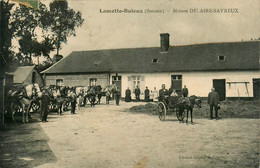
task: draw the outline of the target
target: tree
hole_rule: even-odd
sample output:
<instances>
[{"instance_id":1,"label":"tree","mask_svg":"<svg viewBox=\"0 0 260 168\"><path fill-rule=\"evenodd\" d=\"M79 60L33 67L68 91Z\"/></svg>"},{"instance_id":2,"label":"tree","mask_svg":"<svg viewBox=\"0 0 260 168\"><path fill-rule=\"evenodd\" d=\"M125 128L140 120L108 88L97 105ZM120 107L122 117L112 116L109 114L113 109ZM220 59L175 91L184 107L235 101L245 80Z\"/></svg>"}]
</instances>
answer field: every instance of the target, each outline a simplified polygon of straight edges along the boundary
<instances>
[{"instance_id":1,"label":"tree","mask_svg":"<svg viewBox=\"0 0 260 168\"><path fill-rule=\"evenodd\" d=\"M13 57L12 58L11 43L15 29L16 28L9 24L11 21L12 20L10 11L14 5L15 4L10 4L9 1L1 1L0 4L0 15L1 13L0 20L0 61L0 68L8 66L8 64L12 61Z\"/></svg>"},{"instance_id":2,"label":"tree","mask_svg":"<svg viewBox=\"0 0 260 168\"><path fill-rule=\"evenodd\" d=\"M40 20L39 20L44 30L47 31L51 32L52 34L53 41L57 50L57 55L59 55L59 51L61 48L61 44L67 42L67 38L72 35L76 37L76 31L75 33L76 28L81 26L83 24L84 20L83 18L82 20L82 16L81 12L76 12L68 7L68 2L65 0L62 1L58 0L54 0L54 1L50 3L50 9L49 14L45 9L42 13L42 16Z\"/></svg>"},{"instance_id":3,"label":"tree","mask_svg":"<svg viewBox=\"0 0 260 168\"><path fill-rule=\"evenodd\" d=\"M46 57L49 57L50 52L54 50L53 43L50 39L48 34L37 34L36 31L37 29L40 30L42 25L40 24L39 20L45 16L41 14L49 13L45 5L41 3L40 4L40 9L36 10L26 7L22 5L14 11L14 20L15 18L16 22L14 22L14 25L17 29L15 35L19 42L20 47L19 50L23 55L23 57L18 58L22 58L22 62L27 62L27 61L29 57L29 63L27 64L33 64L32 62L32 58L33 56L38 58L38 65L39 63L39 57L42 55ZM39 40L39 39L44 39L40 41Z\"/></svg>"}]
</instances>

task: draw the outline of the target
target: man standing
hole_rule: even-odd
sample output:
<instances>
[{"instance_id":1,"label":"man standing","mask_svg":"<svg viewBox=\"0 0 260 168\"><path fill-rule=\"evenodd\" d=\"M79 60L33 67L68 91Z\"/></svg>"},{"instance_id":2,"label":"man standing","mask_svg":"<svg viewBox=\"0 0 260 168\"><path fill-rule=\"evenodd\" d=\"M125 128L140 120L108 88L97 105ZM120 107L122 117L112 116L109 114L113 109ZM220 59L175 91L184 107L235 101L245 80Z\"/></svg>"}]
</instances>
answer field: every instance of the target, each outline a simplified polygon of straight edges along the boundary
<instances>
[{"instance_id":1,"label":"man standing","mask_svg":"<svg viewBox=\"0 0 260 168\"><path fill-rule=\"evenodd\" d=\"M70 94L71 108L71 114L75 114L76 102L76 100L77 98L74 90L72 90Z\"/></svg>"},{"instance_id":2,"label":"man standing","mask_svg":"<svg viewBox=\"0 0 260 168\"><path fill-rule=\"evenodd\" d=\"M109 104L110 97L110 93L111 94L109 90L107 90L106 93L106 104Z\"/></svg>"},{"instance_id":3,"label":"man standing","mask_svg":"<svg viewBox=\"0 0 260 168\"><path fill-rule=\"evenodd\" d=\"M125 92L125 100L126 102L130 102L131 100L131 89L130 91L129 86Z\"/></svg>"},{"instance_id":4,"label":"man standing","mask_svg":"<svg viewBox=\"0 0 260 168\"><path fill-rule=\"evenodd\" d=\"M47 119L48 114L49 110L50 99L48 95L47 94L46 90L44 90L46 89L42 90L41 105L41 116L42 122L48 122Z\"/></svg>"},{"instance_id":5,"label":"man standing","mask_svg":"<svg viewBox=\"0 0 260 168\"><path fill-rule=\"evenodd\" d=\"M210 119L213 119L213 106L215 110L215 113L216 119L220 119L218 115L218 106L220 102L218 93L216 91L215 93L215 88L212 88L210 93L208 95L208 103L210 106Z\"/></svg>"},{"instance_id":6,"label":"man standing","mask_svg":"<svg viewBox=\"0 0 260 168\"><path fill-rule=\"evenodd\" d=\"M188 95L188 87L187 89L185 84L183 90L182 88L182 93L183 97L187 97Z\"/></svg>"},{"instance_id":7,"label":"man standing","mask_svg":"<svg viewBox=\"0 0 260 168\"><path fill-rule=\"evenodd\" d=\"M150 92L147 86L144 93L145 93L145 102L149 102L150 98L149 93L150 95Z\"/></svg>"},{"instance_id":8,"label":"man standing","mask_svg":"<svg viewBox=\"0 0 260 168\"><path fill-rule=\"evenodd\" d=\"M136 88L134 92L135 92L136 100L136 101L140 101L140 92L141 92L138 86L136 86Z\"/></svg>"},{"instance_id":9,"label":"man standing","mask_svg":"<svg viewBox=\"0 0 260 168\"><path fill-rule=\"evenodd\" d=\"M116 101L116 105L119 106L119 102L121 94L121 93L118 87L117 88L115 92Z\"/></svg>"},{"instance_id":10,"label":"man standing","mask_svg":"<svg viewBox=\"0 0 260 168\"><path fill-rule=\"evenodd\" d=\"M159 90L159 96L158 100L161 101L165 98L165 96L169 95L169 93L167 89L165 89L165 84L162 84L162 89Z\"/></svg>"}]
</instances>

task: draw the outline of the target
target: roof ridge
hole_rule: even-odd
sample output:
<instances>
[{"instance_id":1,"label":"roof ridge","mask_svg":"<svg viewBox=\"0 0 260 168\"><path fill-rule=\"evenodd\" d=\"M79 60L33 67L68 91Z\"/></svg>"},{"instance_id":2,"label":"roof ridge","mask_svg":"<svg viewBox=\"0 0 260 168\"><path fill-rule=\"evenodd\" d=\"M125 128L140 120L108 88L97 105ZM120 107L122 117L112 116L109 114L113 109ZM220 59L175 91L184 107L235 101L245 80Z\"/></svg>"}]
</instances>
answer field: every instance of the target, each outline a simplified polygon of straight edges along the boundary
<instances>
[{"instance_id":1,"label":"roof ridge","mask_svg":"<svg viewBox=\"0 0 260 168\"><path fill-rule=\"evenodd\" d=\"M174 45L170 45L170 47L174 47L191 46L201 45L214 44L222 44L239 43L256 42L260 42L260 40L251 40L247 41L238 41L222 42L210 42L200 43L190 44ZM104 49L96 49L84 50L72 51L72 53L75 52L87 52L104 51L117 50L121 50L138 49L146 49L157 48L161 48L157 46L153 47L143 47L127 48L114 48L108 49L110 48ZM70 55L69 53L68 57Z\"/></svg>"},{"instance_id":2,"label":"roof ridge","mask_svg":"<svg viewBox=\"0 0 260 168\"><path fill-rule=\"evenodd\" d=\"M117 50L122 50L137 49L142 49L147 48L145 49L156 48L161 48L159 47L138 47L136 48L118 48L104 49L96 49L86 50L72 51L75 52L89 52L94 51L92 52L98 51L102 51Z\"/></svg>"},{"instance_id":3,"label":"roof ridge","mask_svg":"<svg viewBox=\"0 0 260 168\"><path fill-rule=\"evenodd\" d=\"M240 43L253 42L260 42L260 40L250 40L248 41L237 41L223 42L209 42L201 43L191 44L177 45L170 45L170 47L176 47L189 46L200 45L215 44L227 44L234 43L232 44L236 43Z\"/></svg>"}]
</instances>

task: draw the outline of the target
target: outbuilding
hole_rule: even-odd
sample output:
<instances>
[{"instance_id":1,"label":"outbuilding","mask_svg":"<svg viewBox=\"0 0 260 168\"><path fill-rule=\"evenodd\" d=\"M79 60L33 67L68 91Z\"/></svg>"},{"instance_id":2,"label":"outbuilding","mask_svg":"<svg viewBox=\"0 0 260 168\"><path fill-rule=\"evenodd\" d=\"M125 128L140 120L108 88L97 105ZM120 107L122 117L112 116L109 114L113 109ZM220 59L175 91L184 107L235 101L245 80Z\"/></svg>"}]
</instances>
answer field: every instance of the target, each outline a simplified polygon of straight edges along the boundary
<instances>
[{"instance_id":1,"label":"outbuilding","mask_svg":"<svg viewBox=\"0 0 260 168\"><path fill-rule=\"evenodd\" d=\"M43 78L42 78L40 73L35 69L35 66L14 66L9 68L8 73L13 75L13 85L14 87L24 85L28 85L33 83L37 83L41 88L44 84Z\"/></svg>"}]
</instances>

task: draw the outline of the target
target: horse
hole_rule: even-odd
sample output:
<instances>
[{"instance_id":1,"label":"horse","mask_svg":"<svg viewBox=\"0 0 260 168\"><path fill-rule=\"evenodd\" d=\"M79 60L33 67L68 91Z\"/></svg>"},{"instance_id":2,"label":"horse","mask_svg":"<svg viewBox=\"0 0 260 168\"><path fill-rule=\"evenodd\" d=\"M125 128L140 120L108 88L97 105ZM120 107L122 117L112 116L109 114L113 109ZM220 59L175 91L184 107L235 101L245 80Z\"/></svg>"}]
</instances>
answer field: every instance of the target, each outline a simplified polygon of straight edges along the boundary
<instances>
[{"instance_id":1,"label":"horse","mask_svg":"<svg viewBox=\"0 0 260 168\"><path fill-rule=\"evenodd\" d=\"M114 97L115 92L116 94L117 88L116 84L110 84L112 85L107 85L103 90L103 92L106 92L104 93L109 92L112 96L113 99Z\"/></svg>"},{"instance_id":2,"label":"horse","mask_svg":"<svg viewBox=\"0 0 260 168\"><path fill-rule=\"evenodd\" d=\"M107 85L103 90L103 92L107 92L108 91L113 94L116 93L117 89L117 88L116 84L111 84L113 85Z\"/></svg>"},{"instance_id":3,"label":"horse","mask_svg":"<svg viewBox=\"0 0 260 168\"><path fill-rule=\"evenodd\" d=\"M192 116L194 105L195 105L200 108L201 108L201 99L198 97L194 95L193 95L189 97L184 97L183 99L183 97L178 100L178 102L179 110L180 108L183 113L185 109L187 112L186 124L187 122L188 124L189 113L190 111L191 117L191 123L193 123L193 119Z\"/></svg>"},{"instance_id":4,"label":"horse","mask_svg":"<svg viewBox=\"0 0 260 168\"><path fill-rule=\"evenodd\" d=\"M114 92L118 89L117 88L116 84L111 84L113 85L107 85L103 90L104 92L109 91L111 93L116 93Z\"/></svg>"},{"instance_id":5,"label":"horse","mask_svg":"<svg viewBox=\"0 0 260 168\"><path fill-rule=\"evenodd\" d=\"M10 98L11 102L11 112L13 122L15 119L15 113L18 112L17 108L21 107L22 115L23 117L22 122L25 123L25 122L29 123L29 112L32 106L33 102L37 101L37 99L41 97L42 93L40 91L38 84L30 84L32 85L23 86L19 88L15 91L9 91L9 93L8 97Z\"/></svg>"},{"instance_id":6,"label":"horse","mask_svg":"<svg viewBox=\"0 0 260 168\"><path fill-rule=\"evenodd\" d=\"M102 95L102 87L99 85L98 84L95 88L95 91L97 95L98 101L97 99L97 104L100 104Z\"/></svg>"},{"instance_id":7,"label":"horse","mask_svg":"<svg viewBox=\"0 0 260 168\"><path fill-rule=\"evenodd\" d=\"M97 96L96 92L95 87L89 87L87 92L86 96L88 99L91 105L91 107L94 107L96 103L96 96Z\"/></svg>"},{"instance_id":8,"label":"horse","mask_svg":"<svg viewBox=\"0 0 260 168\"><path fill-rule=\"evenodd\" d=\"M68 110L67 109L67 108L69 104L70 100L68 94L68 92L69 88L67 87L62 87L59 89L53 89L50 93L53 95L50 97L54 98L50 101L52 101L52 105L56 106L58 110L58 115L62 115L62 111Z\"/></svg>"}]
</instances>

